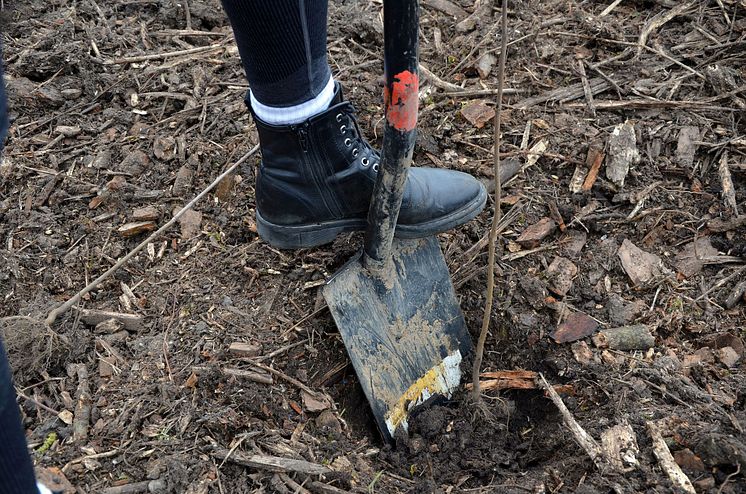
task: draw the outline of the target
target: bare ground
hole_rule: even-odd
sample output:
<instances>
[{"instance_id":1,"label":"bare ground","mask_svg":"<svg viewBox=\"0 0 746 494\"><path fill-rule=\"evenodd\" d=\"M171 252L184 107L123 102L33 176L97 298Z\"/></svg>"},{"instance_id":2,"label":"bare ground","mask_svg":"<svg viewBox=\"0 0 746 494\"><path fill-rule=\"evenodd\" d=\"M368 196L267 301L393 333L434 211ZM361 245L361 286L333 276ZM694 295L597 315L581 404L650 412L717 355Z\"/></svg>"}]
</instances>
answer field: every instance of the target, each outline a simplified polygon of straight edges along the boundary
<instances>
[{"instance_id":1,"label":"bare ground","mask_svg":"<svg viewBox=\"0 0 746 494\"><path fill-rule=\"evenodd\" d=\"M648 423L659 424L673 455L698 492L744 492L746 402L743 375L745 204L744 58L746 9L741 1L623 1L605 13L611 2L511 1L503 154L514 178L505 186L497 297L484 371L540 371L563 391L564 402L580 425L597 440L613 425L630 424L640 451L629 448L623 474L597 467L564 426L555 406L537 389L486 390L489 420L462 398L424 409L395 449L382 445L318 287L358 249L359 235L342 237L333 246L298 252L279 252L262 243L255 234L253 181L258 158L249 160L189 217L150 246L48 330L16 319L4 325L29 441L38 465L69 480L75 492L493 492L675 492L654 451ZM242 100L246 85L229 28L217 1L43 1L6 2L2 17L12 125L0 174L0 316L40 315L62 302L132 249L145 236L124 237L119 228L143 215L159 226L257 142ZM499 15L485 2L423 0L422 62L435 77L425 78L416 159L420 165L458 168L494 185L491 150ZM359 110L361 126L372 141L380 142L381 23L379 2L332 1L329 50L334 71ZM472 334L476 338L484 303L487 230L494 203L478 220L439 237ZM321 475L236 464L239 454L302 460L332 471ZM655 339L607 349L598 333L634 323ZM106 310L138 317L97 326L85 310ZM542 239L525 231L546 217ZM236 342L245 343L243 354L228 350ZM311 400L305 388L329 398Z\"/></svg>"}]
</instances>

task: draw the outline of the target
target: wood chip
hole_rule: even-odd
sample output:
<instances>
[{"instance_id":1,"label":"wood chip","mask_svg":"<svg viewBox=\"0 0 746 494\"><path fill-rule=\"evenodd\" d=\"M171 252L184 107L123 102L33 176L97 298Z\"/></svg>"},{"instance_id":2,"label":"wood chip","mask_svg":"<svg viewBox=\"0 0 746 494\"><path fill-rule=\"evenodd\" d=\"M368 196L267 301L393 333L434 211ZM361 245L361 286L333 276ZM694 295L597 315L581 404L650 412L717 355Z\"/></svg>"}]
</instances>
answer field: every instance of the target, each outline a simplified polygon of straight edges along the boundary
<instances>
[{"instance_id":1,"label":"wood chip","mask_svg":"<svg viewBox=\"0 0 746 494\"><path fill-rule=\"evenodd\" d=\"M182 217L178 219L181 229L181 236L183 240L189 240L199 235L201 231L202 213L193 210L189 210L184 213Z\"/></svg>"},{"instance_id":2,"label":"wood chip","mask_svg":"<svg viewBox=\"0 0 746 494\"><path fill-rule=\"evenodd\" d=\"M694 126L684 126L680 131L678 137L677 148L675 154L675 162L686 170L690 172L693 168L695 154L698 146L696 142L700 140L700 131L698 127Z\"/></svg>"},{"instance_id":3,"label":"wood chip","mask_svg":"<svg viewBox=\"0 0 746 494\"><path fill-rule=\"evenodd\" d=\"M549 217L545 217L534 224L525 229L517 239L516 242L525 248L535 248L539 246L542 240L556 231L557 225L555 221Z\"/></svg>"},{"instance_id":4,"label":"wood chip","mask_svg":"<svg viewBox=\"0 0 746 494\"><path fill-rule=\"evenodd\" d=\"M133 211L132 215L132 219L137 222L148 221L154 221L158 220L160 216L160 212L156 207L152 206L145 206L147 207L138 208Z\"/></svg>"},{"instance_id":5,"label":"wood chip","mask_svg":"<svg viewBox=\"0 0 746 494\"><path fill-rule=\"evenodd\" d=\"M722 188L722 197L726 205L730 208L734 215L738 216L738 209L736 195L730 170L728 164L728 155L727 151L723 151L718 170Z\"/></svg>"},{"instance_id":6,"label":"wood chip","mask_svg":"<svg viewBox=\"0 0 746 494\"><path fill-rule=\"evenodd\" d=\"M480 79L486 79L490 74L494 65L497 61L497 59L494 55L490 53L486 53L480 57L476 65L476 69L479 75Z\"/></svg>"},{"instance_id":7,"label":"wood chip","mask_svg":"<svg viewBox=\"0 0 746 494\"><path fill-rule=\"evenodd\" d=\"M597 321L589 316L581 312L574 312L568 316L566 320L550 335L556 343L562 343L573 342L582 339L591 335L597 330L599 325Z\"/></svg>"},{"instance_id":8,"label":"wood chip","mask_svg":"<svg viewBox=\"0 0 746 494\"><path fill-rule=\"evenodd\" d=\"M634 125L628 121L615 127L609 139L609 145L608 158L606 168L606 176L611 182L620 187L622 186L631 167L640 161L640 157L637 147L636 135Z\"/></svg>"},{"instance_id":9,"label":"wood chip","mask_svg":"<svg viewBox=\"0 0 746 494\"><path fill-rule=\"evenodd\" d=\"M155 230L156 226L155 222L151 221L142 221L140 222L131 222L121 226L116 230L119 234L125 237L130 237Z\"/></svg>"}]
</instances>

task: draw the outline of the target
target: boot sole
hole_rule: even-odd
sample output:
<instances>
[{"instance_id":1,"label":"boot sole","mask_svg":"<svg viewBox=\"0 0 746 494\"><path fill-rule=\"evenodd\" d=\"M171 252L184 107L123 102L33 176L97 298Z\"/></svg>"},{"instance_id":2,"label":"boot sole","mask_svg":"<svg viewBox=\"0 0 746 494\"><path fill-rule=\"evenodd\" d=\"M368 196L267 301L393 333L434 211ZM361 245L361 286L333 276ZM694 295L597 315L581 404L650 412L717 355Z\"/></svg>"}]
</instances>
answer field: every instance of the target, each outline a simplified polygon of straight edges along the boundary
<instances>
[{"instance_id":1,"label":"boot sole","mask_svg":"<svg viewBox=\"0 0 746 494\"><path fill-rule=\"evenodd\" d=\"M364 230L368 221L362 219L356 219L336 220L310 224L288 226L274 224L265 220L257 209L256 216L257 232L261 238L275 248L282 249L301 249L315 247L333 242L337 236L343 233ZM411 239L431 236L452 229L473 219L484 209L487 198L487 192L483 185L478 196L463 207L445 216L433 219L422 223L407 225L397 225L395 232L395 237Z\"/></svg>"}]
</instances>

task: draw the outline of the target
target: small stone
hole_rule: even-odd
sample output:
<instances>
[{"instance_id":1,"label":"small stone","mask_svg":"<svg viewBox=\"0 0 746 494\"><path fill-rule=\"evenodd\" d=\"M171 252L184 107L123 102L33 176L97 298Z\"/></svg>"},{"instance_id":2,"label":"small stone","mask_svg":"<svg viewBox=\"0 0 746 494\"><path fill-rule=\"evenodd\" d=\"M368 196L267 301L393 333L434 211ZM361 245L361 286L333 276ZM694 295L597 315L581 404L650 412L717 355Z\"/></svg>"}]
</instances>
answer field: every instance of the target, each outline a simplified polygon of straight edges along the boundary
<instances>
[{"instance_id":1,"label":"small stone","mask_svg":"<svg viewBox=\"0 0 746 494\"><path fill-rule=\"evenodd\" d=\"M549 217L545 217L534 224L525 229L517 239L516 242L525 248L529 249L538 247L542 240L556 231L557 225L555 221Z\"/></svg>"},{"instance_id":2,"label":"small stone","mask_svg":"<svg viewBox=\"0 0 746 494\"><path fill-rule=\"evenodd\" d=\"M572 286L573 282L573 278L577 275L578 269L576 265L566 258L556 256L546 271L549 278L548 286L551 291L560 296L565 296Z\"/></svg>"},{"instance_id":3,"label":"small stone","mask_svg":"<svg viewBox=\"0 0 746 494\"><path fill-rule=\"evenodd\" d=\"M326 430L335 434L341 434L342 430L341 424L334 414L331 410L324 410L316 419L316 425L323 430Z\"/></svg>"},{"instance_id":4,"label":"small stone","mask_svg":"<svg viewBox=\"0 0 746 494\"><path fill-rule=\"evenodd\" d=\"M617 254L625 271L634 285L639 285L655 279L668 271L663 265L661 259L656 255L646 252L639 248L626 238L619 249Z\"/></svg>"},{"instance_id":5,"label":"small stone","mask_svg":"<svg viewBox=\"0 0 746 494\"><path fill-rule=\"evenodd\" d=\"M646 307L646 304L640 300L628 303L622 297L614 293L609 296L607 307L608 314L610 321L613 325L625 325L632 322L643 312Z\"/></svg>"},{"instance_id":6,"label":"small stone","mask_svg":"<svg viewBox=\"0 0 746 494\"><path fill-rule=\"evenodd\" d=\"M486 79L490 74L494 65L497 61L497 58L491 53L486 53L480 57L477 63L476 68L479 75L480 79Z\"/></svg>"},{"instance_id":7,"label":"small stone","mask_svg":"<svg viewBox=\"0 0 746 494\"><path fill-rule=\"evenodd\" d=\"M239 342L232 342L229 347L229 352L237 356L250 358L259 356L262 352L262 346L258 344L253 343Z\"/></svg>"},{"instance_id":8,"label":"small stone","mask_svg":"<svg viewBox=\"0 0 746 494\"><path fill-rule=\"evenodd\" d=\"M654 346L655 340L648 327L640 324L640 325L627 326L601 330L593 339L594 344L600 348L609 348L613 350L625 351L638 350L648 350Z\"/></svg>"},{"instance_id":9,"label":"small stone","mask_svg":"<svg viewBox=\"0 0 746 494\"><path fill-rule=\"evenodd\" d=\"M66 89L62 89L60 92L63 97L68 100L75 100L79 98L81 96L82 92L80 89L76 88L68 88Z\"/></svg>"},{"instance_id":10,"label":"small stone","mask_svg":"<svg viewBox=\"0 0 746 494\"><path fill-rule=\"evenodd\" d=\"M730 347L724 347L714 351L719 361L726 366L730 368L736 365L740 359L740 357L734 349Z\"/></svg>"},{"instance_id":11,"label":"small stone","mask_svg":"<svg viewBox=\"0 0 746 494\"><path fill-rule=\"evenodd\" d=\"M700 359L700 362L707 363L713 363L715 359L713 352L710 348L704 347L695 351L694 354L696 356Z\"/></svg>"},{"instance_id":12,"label":"small stone","mask_svg":"<svg viewBox=\"0 0 746 494\"><path fill-rule=\"evenodd\" d=\"M63 410L58 413L58 418L64 423L68 425L72 425L74 418L73 413L68 410Z\"/></svg>"},{"instance_id":13,"label":"small stone","mask_svg":"<svg viewBox=\"0 0 746 494\"><path fill-rule=\"evenodd\" d=\"M683 449L673 453L673 455L676 462L682 469L692 472L701 472L705 471L705 466L702 460L689 449Z\"/></svg>"},{"instance_id":14,"label":"small stone","mask_svg":"<svg viewBox=\"0 0 746 494\"><path fill-rule=\"evenodd\" d=\"M140 150L134 150L125 157L119 165L118 169L123 172L136 176L139 175L145 171L149 164L150 160L144 152Z\"/></svg>"},{"instance_id":15,"label":"small stone","mask_svg":"<svg viewBox=\"0 0 746 494\"><path fill-rule=\"evenodd\" d=\"M330 466L332 469L338 472L344 472L349 473L353 471L353 465L347 457L343 456L339 456L333 460Z\"/></svg>"},{"instance_id":16,"label":"small stone","mask_svg":"<svg viewBox=\"0 0 746 494\"><path fill-rule=\"evenodd\" d=\"M202 215L200 212L192 210L188 210L178 220L181 227L181 236L183 240L188 240L197 236L198 236L201 230Z\"/></svg>"}]
</instances>

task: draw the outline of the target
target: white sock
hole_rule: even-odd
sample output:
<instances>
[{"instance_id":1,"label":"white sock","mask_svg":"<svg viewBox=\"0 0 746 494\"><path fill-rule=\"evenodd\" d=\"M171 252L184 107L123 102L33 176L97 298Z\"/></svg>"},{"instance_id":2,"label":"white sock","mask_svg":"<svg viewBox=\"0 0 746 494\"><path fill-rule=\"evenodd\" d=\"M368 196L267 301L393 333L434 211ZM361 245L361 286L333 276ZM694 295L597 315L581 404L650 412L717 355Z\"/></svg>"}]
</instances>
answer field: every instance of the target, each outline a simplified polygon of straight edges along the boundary
<instances>
[{"instance_id":1,"label":"white sock","mask_svg":"<svg viewBox=\"0 0 746 494\"><path fill-rule=\"evenodd\" d=\"M42 484L38 482L37 483L37 487L39 491L40 494L52 494L52 493L47 487Z\"/></svg>"},{"instance_id":2,"label":"white sock","mask_svg":"<svg viewBox=\"0 0 746 494\"><path fill-rule=\"evenodd\" d=\"M255 98L253 92L250 95L252 108L257 117L264 122L271 125L290 125L300 123L322 112L328 108L334 96L334 82L331 76L322 91L314 98L298 105L287 107L275 107L264 105Z\"/></svg>"}]
</instances>

